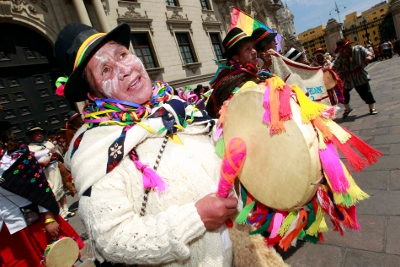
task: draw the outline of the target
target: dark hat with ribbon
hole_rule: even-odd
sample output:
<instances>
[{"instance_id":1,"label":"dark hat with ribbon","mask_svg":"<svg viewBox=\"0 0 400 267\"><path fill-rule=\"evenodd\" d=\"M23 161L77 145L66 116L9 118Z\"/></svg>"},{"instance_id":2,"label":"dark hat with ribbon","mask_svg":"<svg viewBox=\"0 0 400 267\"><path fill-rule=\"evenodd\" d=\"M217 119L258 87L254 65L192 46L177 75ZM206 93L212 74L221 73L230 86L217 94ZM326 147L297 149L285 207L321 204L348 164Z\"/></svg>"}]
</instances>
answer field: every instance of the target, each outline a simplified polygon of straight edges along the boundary
<instances>
[{"instance_id":1,"label":"dark hat with ribbon","mask_svg":"<svg viewBox=\"0 0 400 267\"><path fill-rule=\"evenodd\" d=\"M294 61L296 61L303 53L299 51L294 48L291 48L284 56Z\"/></svg>"},{"instance_id":2,"label":"dark hat with ribbon","mask_svg":"<svg viewBox=\"0 0 400 267\"><path fill-rule=\"evenodd\" d=\"M316 49L313 53L314 55L319 54L325 54L325 50L323 48L320 48Z\"/></svg>"},{"instance_id":3,"label":"dark hat with ribbon","mask_svg":"<svg viewBox=\"0 0 400 267\"><path fill-rule=\"evenodd\" d=\"M257 29L253 31L252 35L257 52L258 51L262 50L265 46L269 45L275 38L277 34L278 33L273 33L263 28L257 28Z\"/></svg>"},{"instance_id":4,"label":"dark hat with ribbon","mask_svg":"<svg viewBox=\"0 0 400 267\"><path fill-rule=\"evenodd\" d=\"M75 111L69 111L66 115L68 123L69 122L73 121L73 120L81 115L81 114Z\"/></svg>"},{"instance_id":5,"label":"dark hat with ribbon","mask_svg":"<svg viewBox=\"0 0 400 267\"><path fill-rule=\"evenodd\" d=\"M235 27L230 30L227 34L222 43L225 50L224 54L223 52L223 57L226 58L229 56L232 56L232 52L234 48L238 46L242 40L251 39L252 39L252 36L247 35L242 29Z\"/></svg>"},{"instance_id":6,"label":"dark hat with ribbon","mask_svg":"<svg viewBox=\"0 0 400 267\"><path fill-rule=\"evenodd\" d=\"M341 49L353 43L345 39L340 39L336 42L336 46L334 52L334 53L338 53Z\"/></svg>"},{"instance_id":7,"label":"dark hat with ribbon","mask_svg":"<svg viewBox=\"0 0 400 267\"><path fill-rule=\"evenodd\" d=\"M102 45L111 40L121 44L127 48L129 48L130 42L130 28L128 24L121 24L108 33L102 33L93 27L77 23L69 23L59 33L55 42L54 52L59 66L63 72L68 78L64 77L60 77L56 83L57 88L56 93L65 97L72 102L82 101L87 99L87 93L89 89L89 85L83 81L82 75L85 67L92 56Z\"/></svg>"},{"instance_id":8,"label":"dark hat with ribbon","mask_svg":"<svg viewBox=\"0 0 400 267\"><path fill-rule=\"evenodd\" d=\"M29 129L26 133L27 136L31 136L33 133L33 132L37 131L41 131L43 135L44 135L48 132L40 127L33 127Z\"/></svg>"}]
</instances>

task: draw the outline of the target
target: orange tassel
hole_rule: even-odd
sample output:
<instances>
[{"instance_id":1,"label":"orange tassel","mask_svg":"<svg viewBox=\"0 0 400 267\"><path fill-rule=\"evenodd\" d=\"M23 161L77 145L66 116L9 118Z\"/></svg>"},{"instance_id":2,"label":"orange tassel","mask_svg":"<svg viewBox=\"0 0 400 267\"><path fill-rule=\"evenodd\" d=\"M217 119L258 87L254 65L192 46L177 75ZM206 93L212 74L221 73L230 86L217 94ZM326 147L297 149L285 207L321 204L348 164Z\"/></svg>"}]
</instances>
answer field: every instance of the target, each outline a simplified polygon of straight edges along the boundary
<instances>
[{"instance_id":1,"label":"orange tassel","mask_svg":"<svg viewBox=\"0 0 400 267\"><path fill-rule=\"evenodd\" d=\"M291 242L296 238L300 232L307 224L308 216L307 212L303 209L300 209L299 212L299 216L295 229L291 232L279 242L279 247L281 247L285 252L291 246Z\"/></svg>"},{"instance_id":2,"label":"orange tassel","mask_svg":"<svg viewBox=\"0 0 400 267\"><path fill-rule=\"evenodd\" d=\"M354 229L355 224L354 222L349 215L344 207L340 205L336 205L337 208L343 216L344 218L344 220L342 220L343 225L344 225L349 228Z\"/></svg>"},{"instance_id":3,"label":"orange tassel","mask_svg":"<svg viewBox=\"0 0 400 267\"><path fill-rule=\"evenodd\" d=\"M279 99L279 92L278 88L274 87L271 86L270 97L270 103L271 123L271 134L280 133L284 132L285 128L283 123L279 118L279 104L280 106Z\"/></svg>"},{"instance_id":4,"label":"orange tassel","mask_svg":"<svg viewBox=\"0 0 400 267\"><path fill-rule=\"evenodd\" d=\"M319 117L317 117L311 121L314 126L321 132L326 142L331 140L333 135L332 134L329 127L324 124L321 118L321 117L317 116Z\"/></svg>"}]
</instances>

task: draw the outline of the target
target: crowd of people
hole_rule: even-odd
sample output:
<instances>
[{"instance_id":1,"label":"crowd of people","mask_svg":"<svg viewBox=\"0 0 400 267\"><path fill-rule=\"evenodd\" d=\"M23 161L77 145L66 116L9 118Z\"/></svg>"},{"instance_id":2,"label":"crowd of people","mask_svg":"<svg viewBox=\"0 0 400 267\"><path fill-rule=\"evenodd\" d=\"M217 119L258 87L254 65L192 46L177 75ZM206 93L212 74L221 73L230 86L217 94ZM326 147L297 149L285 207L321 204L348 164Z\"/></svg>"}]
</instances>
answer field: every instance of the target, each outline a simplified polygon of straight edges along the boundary
<instances>
[{"instance_id":1,"label":"crowd of people","mask_svg":"<svg viewBox=\"0 0 400 267\"><path fill-rule=\"evenodd\" d=\"M218 183L221 160L215 153L215 146L210 133L214 131L215 119L219 118L225 101L232 97L236 90L248 82L260 83L274 76L272 58L276 53L276 34L261 28L248 35L237 27L229 31L223 41L225 64L220 65L209 87L199 84L194 91L197 108L174 95L175 90L166 84L154 86L139 58L129 52L130 30L128 24L121 24L107 34L83 24L72 23L66 25L58 35L54 48L58 63L68 78L64 86L64 95L70 102L87 101L84 109L85 119L76 111L68 112L66 127L49 134L49 139L45 138L46 130L35 126L26 133L31 143L22 146L9 139L6 134L9 124L0 121L2 141L0 172L15 168L14 163L28 151L38 163L52 193L50 205L40 201L32 200L0 187L0 203L7 206L21 224L16 228L11 222L15 219L1 210L0 216L1 239L12 240L9 246L2 242L0 262L6 266L14 266L10 258L20 241L15 233L25 234L33 228L25 221L19 208L31 204L37 205L42 221L33 231L39 232L29 239L41 240L40 246L30 249L32 256L20 255L14 260L28 258L34 262L24 266L39 266L36 258L43 250L49 237L57 237L63 227L66 236L77 236L76 232L65 222L76 213L69 211L66 200L67 192L80 197L79 216L87 229L96 266L122 266L126 264L174 266L231 266L238 263L237 243L244 242L229 235L225 222L238 211L240 201L234 191L226 198L216 197L215 188ZM377 114L374 98L369 85L369 76L365 69L366 64L374 59L373 52L359 45L354 46L347 40L339 39L332 54L320 48L315 51L311 63L304 52L292 48L284 56L292 61L334 71L343 82L344 92L342 103L345 107L343 119L353 111L350 105L350 91L354 88L368 106L370 115ZM272 248L260 248L259 266L284 266L284 262Z\"/></svg>"}]
</instances>

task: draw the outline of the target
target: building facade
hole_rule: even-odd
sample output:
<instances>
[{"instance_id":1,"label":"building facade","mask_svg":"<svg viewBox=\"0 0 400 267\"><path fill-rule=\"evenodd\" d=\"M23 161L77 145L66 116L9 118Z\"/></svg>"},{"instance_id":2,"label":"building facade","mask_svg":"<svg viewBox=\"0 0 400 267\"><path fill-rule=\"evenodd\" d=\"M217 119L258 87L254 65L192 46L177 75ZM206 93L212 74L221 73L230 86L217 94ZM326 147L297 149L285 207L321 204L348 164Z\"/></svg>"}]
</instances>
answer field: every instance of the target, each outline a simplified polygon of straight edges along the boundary
<instances>
[{"instance_id":1,"label":"building facade","mask_svg":"<svg viewBox=\"0 0 400 267\"><path fill-rule=\"evenodd\" d=\"M296 34L296 31L294 23L294 16L287 5L287 4L277 11L278 22L280 26L281 30L281 32L280 32L283 36L285 41L283 46L282 47L282 54L284 54L288 51L293 47L300 51L304 51L304 49L301 42L298 38Z\"/></svg>"},{"instance_id":2,"label":"building facade","mask_svg":"<svg viewBox=\"0 0 400 267\"><path fill-rule=\"evenodd\" d=\"M214 60L222 60L222 41L229 29L231 8L236 5L273 29L280 31L276 12L282 5L279 0L145 0L45 0L38 1L3 0L0 4L0 108L0 120L9 120L12 124L11 132L19 139L23 138L25 131L33 126L40 126L47 130L53 130L65 126L65 114L72 109L81 110L84 103L70 103L54 94L55 89L54 82L61 75L53 56L53 47L58 33L67 23L78 22L90 25L106 33L121 23L128 23L131 28L131 49L142 61L152 79L167 81L175 87L188 85L193 87L200 83L208 84L217 68Z\"/></svg>"},{"instance_id":3,"label":"building facade","mask_svg":"<svg viewBox=\"0 0 400 267\"><path fill-rule=\"evenodd\" d=\"M314 51L319 48L327 49L325 38L325 33L324 31L326 27L325 25L320 25L316 27L308 30L299 34L298 37L301 41L308 57L311 57Z\"/></svg>"}]
</instances>

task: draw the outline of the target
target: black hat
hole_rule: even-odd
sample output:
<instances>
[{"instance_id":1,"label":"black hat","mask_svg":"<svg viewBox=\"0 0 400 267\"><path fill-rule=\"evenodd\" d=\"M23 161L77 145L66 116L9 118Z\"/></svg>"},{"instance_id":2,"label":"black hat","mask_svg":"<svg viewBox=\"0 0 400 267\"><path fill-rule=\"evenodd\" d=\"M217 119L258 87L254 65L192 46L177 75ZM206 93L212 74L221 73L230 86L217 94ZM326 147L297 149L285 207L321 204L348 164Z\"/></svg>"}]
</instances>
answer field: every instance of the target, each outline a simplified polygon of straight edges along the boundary
<instances>
[{"instance_id":1,"label":"black hat","mask_svg":"<svg viewBox=\"0 0 400 267\"><path fill-rule=\"evenodd\" d=\"M252 36L254 40L254 43L256 47L256 50L259 51L264 47L268 45L274 40L277 35L277 33L273 33L263 28L257 28L257 29L253 31Z\"/></svg>"},{"instance_id":2,"label":"black hat","mask_svg":"<svg viewBox=\"0 0 400 267\"><path fill-rule=\"evenodd\" d=\"M236 45L238 45L240 41L247 39L252 39L252 37L246 34L242 29L235 27L236 28L232 28L227 34L222 43L224 47L225 51L223 54L223 57L226 58L230 55L230 53Z\"/></svg>"},{"instance_id":3,"label":"black hat","mask_svg":"<svg viewBox=\"0 0 400 267\"><path fill-rule=\"evenodd\" d=\"M75 111L69 111L66 115L68 123L69 122L70 122L81 115L81 114Z\"/></svg>"},{"instance_id":4,"label":"black hat","mask_svg":"<svg viewBox=\"0 0 400 267\"><path fill-rule=\"evenodd\" d=\"M121 24L108 33L102 33L93 27L77 23L69 23L59 33L56 40L54 49L56 58L59 66L62 70L64 74L68 76L64 90L64 94L67 99L73 102L83 101L87 99L87 93L89 89L87 84L83 83L82 75L83 71L92 55L104 44L108 41L112 40L123 45L127 48L129 48L130 42L130 28L128 24Z\"/></svg>"},{"instance_id":5,"label":"black hat","mask_svg":"<svg viewBox=\"0 0 400 267\"><path fill-rule=\"evenodd\" d=\"M284 56L294 61L296 61L299 57L303 55L303 53L299 51L294 48L291 48Z\"/></svg>"},{"instance_id":6,"label":"black hat","mask_svg":"<svg viewBox=\"0 0 400 267\"><path fill-rule=\"evenodd\" d=\"M6 131L11 127L11 123L7 121L0 121L0 130L2 131Z\"/></svg>"},{"instance_id":7,"label":"black hat","mask_svg":"<svg viewBox=\"0 0 400 267\"><path fill-rule=\"evenodd\" d=\"M43 135L44 135L48 132L40 127L33 127L29 129L26 134L27 136L31 136L33 133L33 132L37 131L41 131Z\"/></svg>"}]
</instances>

